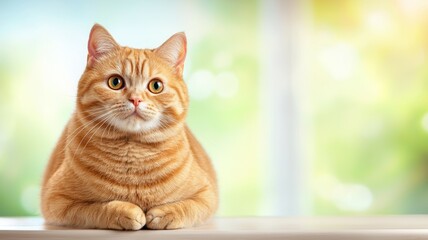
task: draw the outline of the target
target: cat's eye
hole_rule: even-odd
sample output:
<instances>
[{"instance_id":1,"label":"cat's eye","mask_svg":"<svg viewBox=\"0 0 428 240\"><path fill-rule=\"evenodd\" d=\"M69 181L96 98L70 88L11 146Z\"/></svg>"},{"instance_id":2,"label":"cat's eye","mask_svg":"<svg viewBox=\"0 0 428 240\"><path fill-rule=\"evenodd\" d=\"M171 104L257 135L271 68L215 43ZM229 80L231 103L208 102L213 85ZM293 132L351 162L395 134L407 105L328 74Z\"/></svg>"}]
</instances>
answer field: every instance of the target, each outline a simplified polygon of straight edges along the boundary
<instances>
[{"instance_id":1,"label":"cat's eye","mask_svg":"<svg viewBox=\"0 0 428 240\"><path fill-rule=\"evenodd\" d=\"M148 90L153 93L156 94L157 94L163 91L164 87L164 86L161 80L157 79L154 79L150 81L148 85Z\"/></svg>"},{"instance_id":2,"label":"cat's eye","mask_svg":"<svg viewBox=\"0 0 428 240\"><path fill-rule=\"evenodd\" d=\"M114 90L117 90L122 89L125 85L125 83L123 79L119 76L112 76L108 79L107 83L110 88Z\"/></svg>"}]
</instances>

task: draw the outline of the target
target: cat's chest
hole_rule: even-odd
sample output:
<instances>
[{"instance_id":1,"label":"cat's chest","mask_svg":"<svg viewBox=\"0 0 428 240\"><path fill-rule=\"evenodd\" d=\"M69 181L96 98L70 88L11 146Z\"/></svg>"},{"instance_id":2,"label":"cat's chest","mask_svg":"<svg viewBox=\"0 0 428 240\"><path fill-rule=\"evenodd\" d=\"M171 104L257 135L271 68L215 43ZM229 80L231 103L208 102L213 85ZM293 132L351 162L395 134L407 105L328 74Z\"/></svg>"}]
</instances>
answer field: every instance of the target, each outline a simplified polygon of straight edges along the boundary
<instances>
[{"instance_id":1,"label":"cat's chest","mask_svg":"<svg viewBox=\"0 0 428 240\"><path fill-rule=\"evenodd\" d=\"M174 173L183 172L178 170L186 169L190 154L190 150L187 144L179 143L164 145L148 145L130 141L114 141L110 142L101 142L94 148L97 150L85 155L88 164L97 169L103 177L111 178L114 183L126 185L140 185L149 187L160 181L164 180L165 176L169 176L174 177L179 175Z\"/></svg>"},{"instance_id":2,"label":"cat's chest","mask_svg":"<svg viewBox=\"0 0 428 240\"><path fill-rule=\"evenodd\" d=\"M144 166L144 162L147 160L151 159L154 157L156 158L159 154L156 148L154 147L149 147L133 142L128 142L118 147L114 150L122 152L121 153L121 160L129 163L131 162L135 162L136 164Z\"/></svg>"},{"instance_id":3,"label":"cat's chest","mask_svg":"<svg viewBox=\"0 0 428 240\"><path fill-rule=\"evenodd\" d=\"M174 201L175 195L180 194L178 190L189 177L191 173L190 169L192 165L190 150L186 142L175 142L171 144L160 146L146 146L137 142L128 141L119 142L101 142L96 146L92 146L84 157L84 164L77 164L77 168L87 165L87 169L80 169L85 171L92 168L92 172L90 177L85 179L86 184L94 187L95 191L92 193L98 196L104 200L110 200L119 199L136 203L139 205L148 207L155 203L158 204L164 201Z\"/></svg>"},{"instance_id":4,"label":"cat's chest","mask_svg":"<svg viewBox=\"0 0 428 240\"><path fill-rule=\"evenodd\" d=\"M100 155L102 155L107 161L111 161L113 163L118 163L124 165L131 163L131 165L136 165L144 167L144 162L157 158L161 155L162 149L155 146L150 146L137 142L126 140L120 141L103 141L98 143L94 143L94 146Z\"/></svg>"}]
</instances>

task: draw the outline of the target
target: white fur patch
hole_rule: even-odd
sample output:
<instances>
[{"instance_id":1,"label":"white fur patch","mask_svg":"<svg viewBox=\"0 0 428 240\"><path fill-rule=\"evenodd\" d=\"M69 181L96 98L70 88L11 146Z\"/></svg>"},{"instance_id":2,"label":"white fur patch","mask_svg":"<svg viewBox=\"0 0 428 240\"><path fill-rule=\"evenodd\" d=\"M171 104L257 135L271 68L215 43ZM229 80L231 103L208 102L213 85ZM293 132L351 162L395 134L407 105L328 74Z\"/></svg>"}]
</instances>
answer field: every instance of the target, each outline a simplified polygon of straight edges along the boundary
<instances>
[{"instance_id":1,"label":"white fur patch","mask_svg":"<svg viewBox=\"0 0 428 240\"><path fill-rule=\"evenodd\" d=\"M112 125L125 132L136 133L141 133L149 131L154 129L160 126L160 121L161 113L157 112L156 113L144 114L147 110L147 104L141 102L137 110L138 113L135 112L135 108L133 104L128 102L121 112L119 116L115 117L110 121Z\"/></svg>"}]
</instances>

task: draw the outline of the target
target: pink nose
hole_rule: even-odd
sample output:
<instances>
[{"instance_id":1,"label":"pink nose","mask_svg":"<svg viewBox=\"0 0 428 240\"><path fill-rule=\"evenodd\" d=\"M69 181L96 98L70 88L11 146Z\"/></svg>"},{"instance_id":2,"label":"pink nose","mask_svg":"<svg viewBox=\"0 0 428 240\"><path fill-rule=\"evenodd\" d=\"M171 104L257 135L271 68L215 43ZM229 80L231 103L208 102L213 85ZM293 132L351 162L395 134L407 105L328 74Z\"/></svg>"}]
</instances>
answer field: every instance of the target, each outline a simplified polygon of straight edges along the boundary
<instances>
[{"instance_id":1,"label":"pink nose","mask_svg":"<svg viewBox=\"0 0 428 240\"><path fill-rule=\"evenodd\" d=\"M130 98L129 100L136 108L138 106L141 101L142 103L142 99L138 98Z\"/></svg>"}]
</instances>

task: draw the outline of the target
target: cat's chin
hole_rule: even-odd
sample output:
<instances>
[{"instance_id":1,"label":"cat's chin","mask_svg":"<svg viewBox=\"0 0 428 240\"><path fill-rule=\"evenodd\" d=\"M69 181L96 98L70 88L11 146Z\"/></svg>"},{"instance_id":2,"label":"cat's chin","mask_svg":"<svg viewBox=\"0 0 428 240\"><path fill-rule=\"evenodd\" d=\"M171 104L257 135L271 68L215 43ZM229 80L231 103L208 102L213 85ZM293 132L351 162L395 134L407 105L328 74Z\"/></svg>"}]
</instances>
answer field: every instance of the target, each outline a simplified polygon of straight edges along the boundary
<instances>
[{"instance_id":1,"label":"cat's chin","mask_svg":"<svg viewBox=\"0 0 428 240\"><path fill-rule=\"evenodd\" d=\"M135 114L128 117L124 119L115 119L112 121L112 125L113 125L118 129L126 133L139 134L151 131L154 129L158 128L160 124L160 120L157 116L148 120L145 120Z\"/></svg>"}]
</instances>

